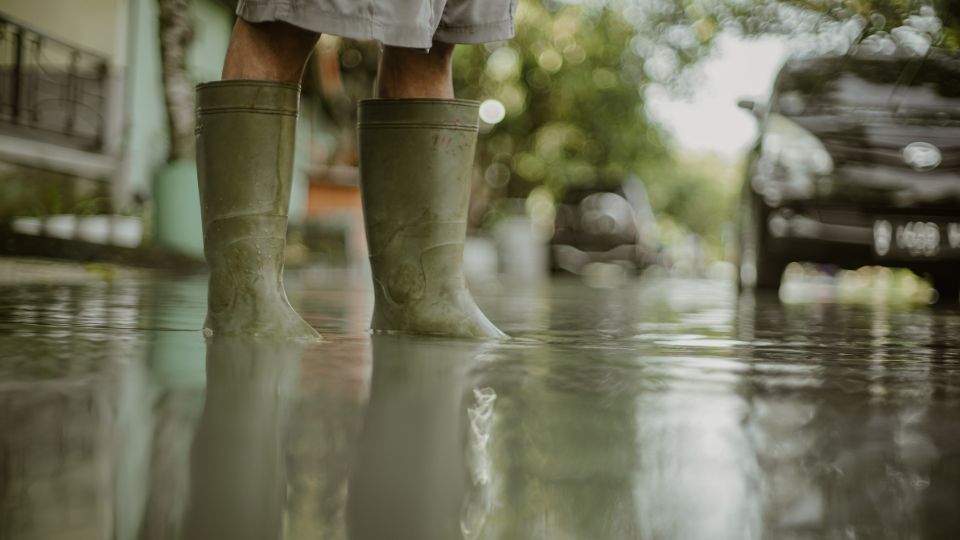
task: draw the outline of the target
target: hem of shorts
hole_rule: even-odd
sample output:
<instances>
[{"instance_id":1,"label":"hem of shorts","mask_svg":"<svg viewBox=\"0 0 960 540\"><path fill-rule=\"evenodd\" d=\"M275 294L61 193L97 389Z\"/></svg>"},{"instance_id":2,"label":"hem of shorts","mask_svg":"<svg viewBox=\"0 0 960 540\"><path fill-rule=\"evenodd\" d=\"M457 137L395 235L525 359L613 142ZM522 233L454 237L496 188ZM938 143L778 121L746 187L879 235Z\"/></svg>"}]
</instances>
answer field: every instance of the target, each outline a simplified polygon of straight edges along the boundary
<instances>
[{"instance_id":1,"label":"hem of shorts","mask_svg":"<svg viewBox=\"0 0 960 540\"><path fill-rule=\"evenodd\" d=\"M500 21L473 25L455 26L445 26L441 24L436 30L433 37L434 40L446 43L465 44L479 44L507 40L513 38L515 34L515 28L513 18Z\"/></svg>"},{"instance_id":2,"label":"hem of shorts","mask_svg":"<svg viewBox=\"0 0 960 540\"><path fill-rule=\"evenodd\" d=\"M387 25L366 17L349 16L308 6L253 0L239 0L236 11L237 15L245 21L253 23L280 21L314 32L359 40L374 40L388 46L422 49L431 49L434 40L446 43L476 44L509 39L514 36L514 25L512 19L490 23L450 27L441 25L436 28L421 26L391 24Z\"/></svg>"}]
</instances>

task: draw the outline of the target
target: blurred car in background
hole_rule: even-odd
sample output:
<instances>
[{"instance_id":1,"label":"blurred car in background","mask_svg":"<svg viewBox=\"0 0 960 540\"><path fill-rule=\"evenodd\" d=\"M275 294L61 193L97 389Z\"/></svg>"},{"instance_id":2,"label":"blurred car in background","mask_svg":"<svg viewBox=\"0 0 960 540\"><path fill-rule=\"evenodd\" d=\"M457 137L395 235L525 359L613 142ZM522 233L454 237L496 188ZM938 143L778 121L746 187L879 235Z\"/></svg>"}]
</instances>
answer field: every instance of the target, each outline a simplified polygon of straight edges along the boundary
<instances>
[{"instance_id":1,"label":"blurred car in background","mask_svg":"<svg viewBox=\"0 0 960 540\"><path fill-rule=\"evenodd\" d=\"M779 72L768 107L744 99L739 105L754 112L761 126L758 141L748 160L739 219L739 285L743 288L777 290L787 263L798 261L826 263L849 269L867 265L904 267L931 278L940 298L956 302L960 288L960 53L933 48L925 56L885 56L860 54L789 60Z\"/></svg>"},{"instance_id":2,"label":"blurred car in background","mask_svg":"<svg viewBox=\"0 0 960 540\"><path fill-rule=\"evenodd\" d=\"M642 182L637 179L630 179L615 189L590 188L569 190L556 206L554 232L550 241L552 270L580 274L592 263L617 264L630 271L638 271L655 261L658 243L655 218Z\"/></svg>"}]
</instances>

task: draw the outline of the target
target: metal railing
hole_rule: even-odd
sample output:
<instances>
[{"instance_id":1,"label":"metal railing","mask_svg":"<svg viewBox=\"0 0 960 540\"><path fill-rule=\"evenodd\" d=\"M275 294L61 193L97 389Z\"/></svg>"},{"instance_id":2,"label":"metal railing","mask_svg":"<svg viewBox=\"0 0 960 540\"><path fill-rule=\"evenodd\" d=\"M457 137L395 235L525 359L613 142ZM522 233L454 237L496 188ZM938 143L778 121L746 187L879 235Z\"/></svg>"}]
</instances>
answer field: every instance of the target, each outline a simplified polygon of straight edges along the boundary
<instances>
[{"instance_id":1,"label":"metal railing","mask_svg":"<svg viewBox=\"0 0 960 540\"><path fill-rule=\"evenodd\" d=\"M52 37L0 13L0 131L10 132L16 135L92 151L102 151L106 124L106 112L108 61L104 56L83 49Z\"/></svg>"}]
</instances>

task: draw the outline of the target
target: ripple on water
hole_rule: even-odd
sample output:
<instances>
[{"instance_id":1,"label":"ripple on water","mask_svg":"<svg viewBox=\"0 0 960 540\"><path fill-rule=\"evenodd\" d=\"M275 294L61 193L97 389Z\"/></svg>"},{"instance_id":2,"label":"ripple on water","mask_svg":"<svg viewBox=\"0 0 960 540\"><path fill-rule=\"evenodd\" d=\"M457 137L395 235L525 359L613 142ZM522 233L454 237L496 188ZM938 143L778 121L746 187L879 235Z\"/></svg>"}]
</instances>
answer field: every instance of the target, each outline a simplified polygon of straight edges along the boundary
<instances>
[{"instance_id":1,"label":"ripple on water","mask_svg":"<svg viewBox=\"0 0 960 540\"><path fill-rule=\"evenodd\" d=\"M595 291L563 280L511 292L511 285L476 295L483 309L515 339L488 343L369 335L370 291L350 285L291 281L290 296L308 320L320 323L328 340L300 351L270 343L217 349L200 336L206 284L200 279L69 286L30 285L0 290L0 453L17 467L0 470L0 493L13 494L0 505L0 535L62 537L79 526L109 537L102 514L171 523L201 514L202 504L229 510L230 521L253 529L282 523L287 538L345 537L364 520L382 525L378 531L435 530L438 522L469 538L810 538L960 537L955 503L960 496L960 319L959 313L918 307L830 303L786 305L770 299L737 299L730 284L698 280L645 281L616 290ZM238 511L254 499L257 512Z\"/></svg>"}]
</instances>

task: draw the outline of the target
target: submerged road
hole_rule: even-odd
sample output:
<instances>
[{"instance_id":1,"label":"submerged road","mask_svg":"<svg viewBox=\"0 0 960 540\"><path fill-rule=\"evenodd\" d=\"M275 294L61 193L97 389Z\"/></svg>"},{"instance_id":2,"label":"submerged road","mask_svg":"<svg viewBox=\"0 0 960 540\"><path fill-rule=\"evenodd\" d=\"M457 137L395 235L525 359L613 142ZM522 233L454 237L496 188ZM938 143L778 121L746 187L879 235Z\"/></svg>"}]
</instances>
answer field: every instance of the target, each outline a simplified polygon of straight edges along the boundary
<instances>
[{"instance_id":1,"label":"submerged road","mask_svg":"<svg viewBox=\"0 0 960 540\"><path fill-rule=\"evenodd\" d=\"M960 311L917 304L846 303L822 297L786 305L772 298L738 297L728 282L649 277L614 289L592 289L572 280L479 286L477 299L491 319L515 339L487 343L368 335L365 331L372 303L363 281L294 274L288 281L291 300L327 340L310 346L238 339L203 339L200 332L206 289L203 279L116 282L85 285L23 285L0 288L0 539L225 538L236 539L535 539L960 538Z\"/></svg>"}]
</instances>

